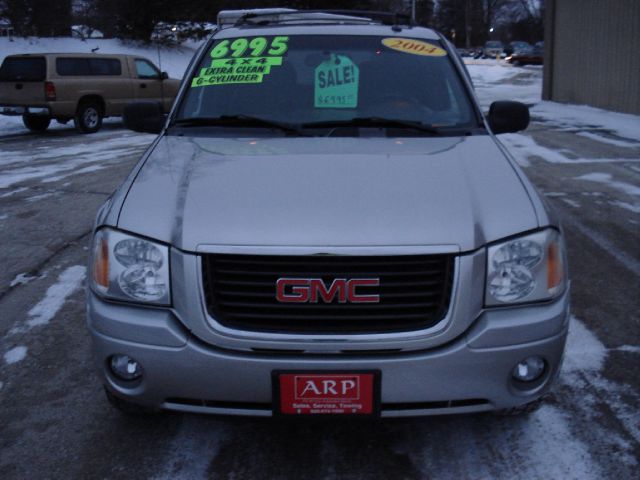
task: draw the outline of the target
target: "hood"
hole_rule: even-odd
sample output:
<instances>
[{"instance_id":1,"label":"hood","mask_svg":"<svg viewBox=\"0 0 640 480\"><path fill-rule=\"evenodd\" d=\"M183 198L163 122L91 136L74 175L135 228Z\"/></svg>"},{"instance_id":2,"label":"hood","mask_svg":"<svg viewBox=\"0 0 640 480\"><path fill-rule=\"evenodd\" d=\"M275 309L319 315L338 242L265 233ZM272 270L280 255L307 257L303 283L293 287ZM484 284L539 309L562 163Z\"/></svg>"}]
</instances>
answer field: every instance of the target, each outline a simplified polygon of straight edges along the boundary
<instances>
[{"instance_id":1,"label":"hood","mask_svg":"<svg viewBox=\"0 0 640 480\"><path fill-rule=\"evenodd\" d=\"M536 215L528 194L514 170L490 135L464 137L422 138L212 138L165 136L157 144L131 186L120 212L118 227L169 243L185 251L196 251L207 246L420 246L447 245L463 251L475 250L488 242L538 227Z\"/></svg>"}]
</instances>

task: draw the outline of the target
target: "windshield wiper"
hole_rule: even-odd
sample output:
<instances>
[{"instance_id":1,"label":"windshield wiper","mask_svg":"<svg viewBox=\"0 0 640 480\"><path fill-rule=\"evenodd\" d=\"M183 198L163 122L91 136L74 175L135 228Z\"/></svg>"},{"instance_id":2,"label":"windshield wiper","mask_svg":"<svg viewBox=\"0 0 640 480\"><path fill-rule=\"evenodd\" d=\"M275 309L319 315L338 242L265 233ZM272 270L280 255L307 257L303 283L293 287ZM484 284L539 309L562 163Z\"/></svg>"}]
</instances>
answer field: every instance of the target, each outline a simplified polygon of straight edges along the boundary
<instances>
[{"instance_id":1,"label":"windshield wiper","mask_svg":"<svg viewBox=\"0 0 640 480\"><path fill-rule=\"evenodd\" d=\"M347 120L340 120L313 122L301 124L302 128L330 128L353 127L377 127L384 128L386 127L411 129L436 135L441 135L443 131L430 125L415 121L392 119L380 117L358 117Z\"/></svg>"},{"instance_id":2,"label":"windshield wiper","mask_svg":"<svg viewBox=\"0 0 640 480\"><path fill-rule=\"evenodd\" d=\"M259 127L272 128L278 129L282 131L299 135L303 135L299 128L292 124L285 123L247 115L224 115L216 117L198 117L175 119L170 126L190 127L205 126Z\"/></svg>"}]
</instances>

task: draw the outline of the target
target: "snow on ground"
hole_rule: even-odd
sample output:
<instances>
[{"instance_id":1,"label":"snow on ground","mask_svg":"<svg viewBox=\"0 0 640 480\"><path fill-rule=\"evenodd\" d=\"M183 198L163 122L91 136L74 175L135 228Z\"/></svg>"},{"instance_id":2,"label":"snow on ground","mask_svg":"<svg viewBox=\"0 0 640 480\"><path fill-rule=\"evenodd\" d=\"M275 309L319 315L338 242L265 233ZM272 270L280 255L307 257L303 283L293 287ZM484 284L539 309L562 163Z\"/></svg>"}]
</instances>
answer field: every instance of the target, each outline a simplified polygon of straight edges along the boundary
<instances>
[{"instance_id":1,"label":"snow on ground","mask_svg":"<svg viewBox=\"0 0 640 480\"><path fill-rule=\"evenodd\" d=\"M597 373L603 368L607 353L607 349L592 332L588 330L584 323L575 317L571 317L570 325L562 371L563 378L569 375L585 371L593 373Z\"/></svg>"},{"instance_id":2,"label":"snow on ground","mask_svg":"<svg viewBox=\"0 0 640 480\"><path fill-rule=\"evenodd\" d=\"M20 273L10 282L9 287L13 287L17 285L23 285L37 278L37 277L29 275L28 273Z\"/></svg>"},{"instance_id":3,"label":"snow on ground","mask_svg":"<svg viewBox=\"0 0 640 480\"><path fill-rule=\"evenodd\" d=\"M59 276L56 282L48 288L43 299L30 309L28 313L28 319L15 325L9 332L6 338L25 333L37 326L47 325L55 316L63 306L69 297L81 287L86 275L86 267L77 265L66 268ZM10 349L3 355L6 364L11 364L17 363L26 358L28 349L24 346L17 346ZM13 286L25 284L36 278L25 274L19 274L11 283L12 288Z\"/></svg>"},{"instance_id":4,"label":"snow on ground","mask_svg":"<svg viewBox=\"0 0 640 480\"><path fill-rule=\"evenodd\" d=\"M15 184L28 180L41 179L42 184L61 180L69 176L108 168L110 164L119 162L121 158L139 153L141 148L150 144L155 136L124 131L114 137L112 132L103 130L94 134L85 142L75 143L71 146L65 146L20 152L12 152L0 159L0 166L5 167L3 174L0 178L0 188L8 188ZM95 141L101 137L105 138L99 150L95 150ZM65 158L64 162L50 162L57 158ZM5 193L7 196L15 194L19 189Z\"/></svg>"},{"instance_id":5,"label":"snow on ground","mask_svg":"<svg viewBox=\"0 0 640 480\"><path fill-rule=\"evenodd\" d=\"M546 101L542 101L532 108L531 113L534 118L539 118L559 129L573 131L581 129L599 129L608 131L622 138L617 145L624 147L640 147L640 116L609 111L584 105L567 105ZM604 136L605 140L597 139L606 143L611 143L611 139ZM624 141L626 139L632 141Z\"/></svg>"},{"instance_id":6,"label":"snow on ground","mask_svg":"<svg viewBox=\"0 0 640 480\"><path fill-rule=\"evenodd\" d=\"M12 329L10 333L23 333L35 327L48 324L55 316L62 307L69 296L79 289L83 282L86 274L86 266L75 265L65 269L59 276L56 282L48 288L44 298L28 311L29 318L26 322Z\"/></svg>"},{"instance_id":7,"label":"snow on ground","mask_svg":"<svg viewBox=\"0 0 640 480\"><path fill-rule=\"evenodd\" d=\"M603 143L615 146L627 148L640 147L640 142L636 141L626 141L618 140L599 134L588 131L578 131L576 135ZM632 134L628 136L634 136Z\"/></svg>"},{"instance_id":8,"label":"snow on ground","mask_svg":"<svg viewBox=\"0 0 640 480\"><path fill-rule=\"evenodd\" d=\"M526 134L518 133L512 134L502 134L498 137L499 141L505 145L514 157L518 164L525 167L530 165L529 158L534 157L550 163L563 163L568 164L591 163L617 163L634 161L628 158L585 158L577 157L570 149L552 149L538 144L534 138Z\"/></svg>"},{"instance_id":9,"label":"snow on ground","mask_svg":"<svg viewBox=\"0 0 640 480\"><path fill-rule=\"evenodd\" d=\"M575 177L578 180L602 183L612 188L628 195L640 196L640 187L624 182L612 180L612 175L605 173L595 172Z\"/></svg>"},{"instance_id":10,"label":"snow on ground","mask_svg":"<svg viewBox=\"0 0 640 480\"><path fill-rule=\"evenodd\" d=\"M154 476L152 480L199 479L209 478L207 474L211 461L219 451L221 445L229 435L228 428L216 424L215 435L211 435L212 425L194 416L190 416L185 418L177 434L172 441L164 464L160 475Z\"/></svg>"},{"instance_id":11,"label":"snow on ground","mask_svg":"<svg viewBox=\"0 0 640 480\"><path fill-rule=\"evenodd\" d=\"M502 61L486 60L480 63L469 60L465 62L472 79L478 99L482 107L486 112L491 102L499 100L517 100L532 106L541 101L542 68L535 66L522 68L510 65Z\"/></svg>"},{"instance_id":12,"label":"snow on ground","mask_svg":"<svg viewBox=\"0 0 640 480\"><path fill-rule=\"evenodd\" d=\"M530 66L524 68L512 66L501 61L487 60L480 62L470 60L465 62L473 81L478 98L483 108L487 109L491 102L498 100L516 100L530 105L532 117L550 124L559 130L574 131L581 136L620 147L640 147L640 116L609 111L584 105L570 105L546 101L542 101L542 67ZM600 131L595 134L593 130ZM616 136L621 138L611 138Z\"/></svg>"},{"instance_id":13,"label":"snow on ground","mask_svg":"<svg viewBox=\"0 0 640 480\"><path fill-rule=\"evenodd\" d=\"M640 205L636 205L625 202L619 201L609 201L608 203L614 206L616 206L624 209L634 213L640 213Z\"/></svg>"},{"instance_id":14,"label":"snow on ground","mask_svg":"<svg viewBox=\"0 0 640 480\"><path fill-rule=\"evenodd\" d=\"M28 348L24 346L18 346L11 349L4 354L4 359L7 364L14 364L20 362L26 358Z\"/></svg>"}]
</instances>

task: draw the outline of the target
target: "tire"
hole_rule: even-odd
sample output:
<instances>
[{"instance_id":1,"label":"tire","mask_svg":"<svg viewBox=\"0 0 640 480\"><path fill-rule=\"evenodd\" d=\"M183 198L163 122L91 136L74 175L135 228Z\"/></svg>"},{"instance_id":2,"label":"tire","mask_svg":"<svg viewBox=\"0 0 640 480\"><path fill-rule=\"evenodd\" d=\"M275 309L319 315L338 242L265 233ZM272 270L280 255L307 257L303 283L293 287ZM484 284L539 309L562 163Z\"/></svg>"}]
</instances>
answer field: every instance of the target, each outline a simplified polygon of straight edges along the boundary
<instances>
[{"instance_id":1,"label":"tire","mask_svg":"<svg viewBox=\"0 0 640 480\"><path fill-rule=\"evenodd\" d=\"M22 118L23 118L23 122L26 128L33 132L40 133L45 131L49 126L51 121L51 117L47 116L35 115L24 114Z\"/></svg>"},{"instance_id":2,"label":"tire","mask_svg":"<svg viewBox=\"0 0 640 480\"><path fill-rule=\"evenodd\" d=\"M102 127L103 114L101 106L96 102L88 101L86 102L82 102L79 106L74 120L77 130L83 133L95 133Z\"/></svg>"},{"instance_id":3,"label":"tire","mask_svg":"<svg viewBox=\"0 0 640 480\"><path fill-rule=\"evenodd\" d=\"M498 416L517 416L528 415L534 412L540 408L544 401L544 396L534 401L523 405L495 411L494 414Z\"/></svg>"},{"instance_id":4,"label":"tire","mask_svg":"<svg viewBox=\"0 0 640 480\"><path fill-rule=\"evenodd\" d=\"M157 413L157 411L147 407L142 406L126 401L114 395L105 387L105 394L110 405L125 415L135 417L149 416Z\"/></svg>"}]
</instances>

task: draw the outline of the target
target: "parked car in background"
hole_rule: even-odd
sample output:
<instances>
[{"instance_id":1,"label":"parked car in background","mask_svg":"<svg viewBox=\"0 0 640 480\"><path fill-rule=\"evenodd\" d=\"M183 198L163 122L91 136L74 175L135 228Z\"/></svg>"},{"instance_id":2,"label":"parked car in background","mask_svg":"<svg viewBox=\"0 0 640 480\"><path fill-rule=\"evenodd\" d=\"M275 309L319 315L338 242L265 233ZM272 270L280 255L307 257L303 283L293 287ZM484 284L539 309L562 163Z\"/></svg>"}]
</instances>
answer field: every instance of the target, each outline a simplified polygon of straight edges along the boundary
<instances>
[{"instance_id":1,"label":"parked car in background","mask_svg":"<svg viewBox=\"0 0 640 480\"><path fill-rule=\"evenodd\" d=\"M166 72L162 72L149 60L140 56L122 55L63 53L45 53L41 54L12 55L5 58L0 69L0 115L21 115L25 126L32 131L41 132L47 129L53 118L63 124L73 119L78 130L84 133L92 133L100 130L104 117L121 116L125 105L135 100L149 100L161 103L164 111L168 112L179 88L179 80L169 78Z\"/></svg>"},{"instance_id":2,"label":"parked car in background","mask_svg":"<svg viewBox=\"0 0 640 480\"><path fill-rule=\"evenodd\" d=\"M507 63L517 65L543 65L543 47L537 44L534 47L530 46L516 51L510 55L505 59Z\"/></svg>"},{"instance_id":3,"label":"parked car in background","mask_svg":"<svg viewBox=\"0 0 640 480\"><path fill-rule=\"evenodd\" d=\"M505 55L509 56L516 52L518 52L532 48L531 44L525 41L513 41L508 44L504 49Z\"/></svg>"},{"instance_id":4,"label":"parked car in background","mask_svg":"<svg viewBox=\"0 0 640 480\"><path fill-rule=\"evenodd\" d=\"M489 41L485 43L483 54L484 58L494 58L497 56L502 56L504 52L504 47L501 41Z\"/></svg>"}]
</instances>

